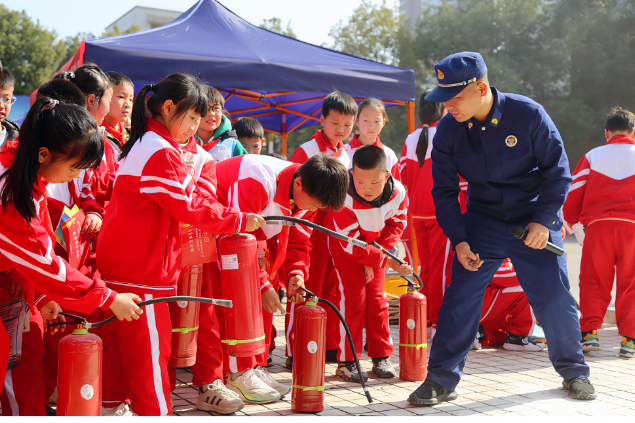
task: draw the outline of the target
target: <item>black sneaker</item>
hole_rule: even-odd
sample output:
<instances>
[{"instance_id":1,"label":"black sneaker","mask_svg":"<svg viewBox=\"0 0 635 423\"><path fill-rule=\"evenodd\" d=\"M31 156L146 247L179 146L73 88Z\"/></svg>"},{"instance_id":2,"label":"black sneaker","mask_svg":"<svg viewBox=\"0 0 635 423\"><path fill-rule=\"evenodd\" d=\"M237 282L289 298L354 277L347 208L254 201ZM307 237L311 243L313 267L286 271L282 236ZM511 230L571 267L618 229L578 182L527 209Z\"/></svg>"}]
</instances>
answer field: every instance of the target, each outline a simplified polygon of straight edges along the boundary
<instances>
[{"instance_id":1,"label":"black sneaker","mask_svg":"<svg viewBox=\"0 0 635 423\"><path fill-rule=\"evenodd\" d=\"M364 352L368 352L368 345L369 344L365 343L363 349Z\"/></svg>"},{"instance_id":2,"label":"black sneaker","mask_svg":"<svg viewBox=\"0 0 635 423\"><path fill-rule=\"evenodd\" d=\"M270 367L274 366L273 360L272 358L272 354L270 351L267 360L265 368L266 367Z\"/></svg>"},{"instance_id":3,"label":"black sneaker","mask_svg":"<svg viewBox=\"0 0 635 423\"><path fill-rule=\"evenodd\" d=\"M51 407L47 405L48 406L45 406L46 411L46 415L49 416L56 416L56 410Z\"/></svg>"},{"instance_id":4,"label":"black sneaker","mask_svg":"<svg viewBox=\"0 0 635 423\"><path fill-rule=\"evenodd\" d=\"M618 356L627 358L631 358L635 357L635 339L626 336L622 338L621 347L618 353Z\"/></svg>"},{"instance_id":5,"label":"black sneaker","mask_svg":"<svg viewBox=\"0 0 635 423\"><path fill-rule=\"evenodd\" d=\"M503 345L503 349L514 351L540 351L546 348L546 344L541 342L537 342L535 338L527 336L516 336L510 333L507 333L506 341Z\"/></svg>"},{"instance_id":6,"label":"black sneaker","mask_svg":"<svg viewBox=\"0 0 635 423\"><path fill-rule=\"evenodd\" d=\"M587 377L577 377L567 380L563 380L562 384L564 389L568 392L569 397L573 399L584 400L591 400L596 399L597 395L593 386Z\"/></svg>"},{"instance_id":7,"label":"black sneaker","mask_svg":"<svg viewBox=\"0 0 635 423\"><path fill-rule=\"evenodd\" d=\"M581 338L582 348L583 352L601 351L599 340L597 333L597 330L594 330L586 332L582 332L582 340Z\"/></svg>"},{"instance_id":8,"label":"black sneaker","mask_svg":"<svg viewBox=\"0 0 635 423\"><path fill-rule=\"evenodd\" d=\"M336 363L338 362L337 355L337 350L326 350L325 359L326 363Z\"/></svg>"},{"instance_id":9,"label":"black sneaker","mask_svg":"<svg viewBox=\"0 0 635 423\"><path fill-rule=\"evenodd\" d=\"M431 406L443 402L457 400L458 394L454 391L450 391L435 381L427 379L409 396L408 401L410 404L422 406Z\"/></svg>"},{"instance_id":10,"label":"black sneaker","mask_svg":"<svg viewBox=\"0 0 635 423\"><path fill-rule=\"evenodd\" d=\"M293 369L293 357L291 356L286 359L284 367L285 367L289 369Z\"/></svg>"},{"instance_id":11,"label":"black sneaker","mask_svg":"<svg viewBox=\"0 0 635 423\"><path fill-rule=\"evenodd\" d=\"M388 357L381 358L372 358L373 365L372 370L378 378L393 378L397 377L396 371L394 369Z\"/></svg>"},{"instance_id":12,"label":"black sneaker","mask_svg":"<svg viewBox=\"0 0 635 423\"><path fill-rule=\"evenodd\" d=\"M336 372L336 375L346 381L351 382L361 383L358 371L356 365L354 361L347 361L343 362L339 362ZM365 383L368 379L367 373L362 370L361 373Z\"/></svg>"}]
</instances>

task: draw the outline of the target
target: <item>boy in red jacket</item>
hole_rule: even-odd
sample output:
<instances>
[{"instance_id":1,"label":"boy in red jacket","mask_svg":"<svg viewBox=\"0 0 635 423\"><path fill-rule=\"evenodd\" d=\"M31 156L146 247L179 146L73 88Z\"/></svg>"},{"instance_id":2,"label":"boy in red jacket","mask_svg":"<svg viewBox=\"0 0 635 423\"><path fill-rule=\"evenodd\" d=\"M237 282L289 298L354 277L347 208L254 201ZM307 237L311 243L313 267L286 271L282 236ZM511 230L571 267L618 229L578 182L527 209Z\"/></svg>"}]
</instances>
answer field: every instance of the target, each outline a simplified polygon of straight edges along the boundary
<instances>
[{"instance_id":1,"label":"boy in red jacket","mask_svg":"<svg viewBox=\"0 0 635 423\"><path fill-rule=\"evenodd\" d=\"M246 155L226 160L217 164L218 186L218 197L220 202L231 206L242 212L256 212L264 216L279 215L292 216L312 221L316 210L331 207L343 207L348 179L348 173L345 167L335 159L321 155L310 158L303 166L267 156ZM271 314L277 310L285 313L276 291L270 281L278 274L288 282L289 294L295 302L302 299L296 288L303 286L309 272L309 257L311 228L299 225L293 227L285 226L267 225L253 233L262 240L278 238L277 256L274 260L270 274L261 270L260 275L263 308L269 313L263 313L266 333L271 330ZM258 365L266 365L267 353L254 357L230 357L224 347L225 367L229 369L228 388L238 393L245 402L264 403L274 401L290 392L290 387L278 383L262 368L254 368ZM222 339L225 339L224 326L224 315L218 313ZM214 291L215 298L222 298L222 291Z\"/></svg>"},{"instance_id":2,"label":"boy in red jacket","mask_svg":"<svg viewBox=\"0 0 635 423\"><path fill-rule=\"evenodd\" d=\"M614 278L617 284L616 313L618 330L623 337L619 356L630 358L635 356L635 284L632 279L635 274L635 261L632 256L635 246L635 132L635 114L616 107L607 117L605 128L606 145L595 148L585 155L578 164L572 176L573 180L568 196L563 206L564 218L570 227L579 222L586 228L580 272L580 302L582 342L583 351L600 351L600 346L597 331L601 326L610 301Z\"/></svg>"},{"instance_id":3,"label":"boy in red jacket","mask_svg":"<svg viewBox=\"0 0 635 423\"><path fill-rule=\"evenodd\" d=\"M390 268L404 274L413 272L409 265L401 265L374 247L362 249L345 242L329 238L327 242L330 255L330 265L327 272L327 279L333 279L337 285L336 289L326 293L347 321L359 359L362 349L362 331L365 324L367 329L368 354L372 359L375 376L384 378L397 377L389 359L393 351L388 319L388 306L384 291L385 268ZM360 147L353 156L353 164L344 208L339 211L329 210L324 223L330 229L369 243L375 241L389 250L395 247L406 225L407 205L406 193L402 184L394 179L387 171L386 154L379 146L371 145ZM334 337L337 345L337 358L339 362L336 374L346 381L360 382L360 376L343 327L340 322L329 322L329 336ZM364 372L362 376L366 380L367 376Z\"/></svg>"}]
</instances>

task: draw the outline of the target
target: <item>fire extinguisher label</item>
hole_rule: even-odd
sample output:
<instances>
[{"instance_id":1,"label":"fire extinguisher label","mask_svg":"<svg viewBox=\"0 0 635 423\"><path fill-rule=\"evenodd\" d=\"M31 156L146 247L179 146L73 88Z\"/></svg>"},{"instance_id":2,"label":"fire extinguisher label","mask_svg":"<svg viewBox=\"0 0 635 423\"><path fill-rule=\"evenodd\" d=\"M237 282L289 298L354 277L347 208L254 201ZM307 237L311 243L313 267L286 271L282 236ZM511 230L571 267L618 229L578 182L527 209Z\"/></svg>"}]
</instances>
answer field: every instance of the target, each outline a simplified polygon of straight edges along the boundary
<instances>
[{"instance_id":1,"label":"fire extinguisher label","mask_svg":"<svg viewBox=\"0 0 635 423\"><path fill-rule=\"evenodd\" d=\"M408 319L406 323L407 327L410 329L414 329L416 325L414 320L412 319Z\"/></svg>"},{"instance_id":2,"label":"fire extinguisher label","mask_svg":"<svg viewBox=\"0 0 635 423\"><path fill-rule=\"evenodd\" d=\"M80 390L80 394L83 399L88 400L92 399L94 395L94 391L93 387L89 384L86 384L82 386Z\"/></svg>"},{"instance_id":3,"label":"fire extinguisher label","mask_svg":"<svg viewBox=\"0 0 635 423\"><path fill-rule=\"evenodd\" d=\"M234 254L230 255L221 255L221 259L222 269L225 270L237 270L239 269L239 265L237 257L237 254Z\"/></svg>"},{"instance_id":4,"label":"fire extinguisher label","mask_svg":"<svg viewBox=\"0 0 635 423\"><path fill-rule=\"evenodd\" d=\"M317 343L314 341L310 341L307 346L309 353L314 354L317 352L318 346L317 348Z\"/></svg>"}]
</instances>

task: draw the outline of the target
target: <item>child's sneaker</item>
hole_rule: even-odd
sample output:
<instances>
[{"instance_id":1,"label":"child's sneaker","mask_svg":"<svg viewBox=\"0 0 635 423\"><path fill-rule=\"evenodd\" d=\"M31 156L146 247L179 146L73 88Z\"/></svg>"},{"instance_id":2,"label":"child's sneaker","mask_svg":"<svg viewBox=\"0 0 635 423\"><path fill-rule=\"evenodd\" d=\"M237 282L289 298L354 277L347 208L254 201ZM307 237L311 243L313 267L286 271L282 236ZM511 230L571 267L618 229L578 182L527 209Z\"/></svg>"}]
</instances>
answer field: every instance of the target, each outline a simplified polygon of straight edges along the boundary
<instances>
[{"instance_id":1,"label":"child's sneaker","mask_svg":"<svg viewBox=\"0 0 635 423\"><path fill-rule=\"evenodd\" d=\"M291 386L285 385L280 383L273 378L269 372L265 368L259 367L254 368L254 372L258 378L260 378L266 385L275 390L281 395L281 399L286 395L288 395L291 391Z\"/></svg>"},{"instance_id":2,"label":"child's sneaker","mask_svg":"<svg viewBox=\"0 0 635 423\"><path fill-rule=\"evenodd\" d=\"M351 382L361 383L359 374L356 365L354 361L347 361L343 362L339 362L336 372L336 375L346 381ZM362 371L362 377L364 378L364 382L368 381L368 376L366 372Z\"/></svg>"},{"instance_id":3,"label":"child's sneaker","mask_svg":"<svg viewBox=\"0 0 635 423\"><path fill-rule=\"evenodd\" d=\"M621 346L620 351L619 349L618 356L619 356L627 358L631 358L635 357L635 339L633 338L627 337L623 337L622 339Z\"/></svg>"},{"instance_id":4,"label":"child's sneaker","mask_svg":"<svg viewBox=\"0 0 635 423\"><path fill-rule=\"evenodd\" d=\"M101 409L101 416L137 416L137 414L133 412L128 403L123 402L114 408L108 409L102 406Z\"/></svg>"},{"instance_id":5,"label":"child's sneaker","mask_svg":"<svg viewBox=\"0 0 635 423\"><path fill-rule=\"evenodd\" d=\"M229 376L227 383L227 388L237 393L244 402L260 404L273 402L280 399L280 394L274 389L265 384L255 373L253 369L238 373L234 373Z\"/></svg>"},{"instance_id":6,"label":"child's sneaker","mask_svg":"<svg viewBox=\"0 0 635 423\"><path fill-rule=\"evenodd\" d=\"M546 344L538 342L533 338L526 336L517 336L507 333L507 337L506 341L503 345L503 349L514 351L528 351L532 352L539 351L543 350L546 346Z\"/></svg>"},{"instance_id":7,"label":"child's sneaker","mask_svg":"<svg viewBox=\"0 0 635 423\"><path fill-rule=\"evenodd\" d=\"M372 370L378 378L393 378L398 377L388 357L382 358L372 358L372 364L373 362Z\"/></svg>"},{"instance_id":8,"label":"child's sneaker","mask_svg":"<svg viewBox=\"0 0 635 423\"><path fill-rule=\"evenodd\" d=\"M581 339L582 347L582 351L585 352L597 351L601 351L599 340L597 333L597 330L593 330L588 332L582 332L582 341Z\"/></svg>"},{"instance_id":9,"label":"child's sneaker","mask_svg":"<svg viewBox=\"0 0 635 423\"><path fill-rule=\"evenodd\" d=\"M219 378L210 384L199 387L199 396L196 405L197 409L202 410L215 412L219 414L231 414L241 410L245 405L238 394L228 389Z\"/></svg>"},{"instance_id":10,"label":"child's sneaker","mask_svg":"<svg viewBox=\"0 0 635 423\"><path fill-rule=\"evenodd\" d=\"M289 357L285 360L285 364L284 367L292 370L293 368L293 356Z\"/></svg>"},{"instance_id":11,"label":"child's sneaker","mask_svg":"<svg viewBox=\"0 0 635 423\"><path fill-rule=\"evenodd\" d=\"M272 355L272 354L271 350L268 355L267 362L265 367L270 367L274 366Z\"/></svg>"}]
</instances>

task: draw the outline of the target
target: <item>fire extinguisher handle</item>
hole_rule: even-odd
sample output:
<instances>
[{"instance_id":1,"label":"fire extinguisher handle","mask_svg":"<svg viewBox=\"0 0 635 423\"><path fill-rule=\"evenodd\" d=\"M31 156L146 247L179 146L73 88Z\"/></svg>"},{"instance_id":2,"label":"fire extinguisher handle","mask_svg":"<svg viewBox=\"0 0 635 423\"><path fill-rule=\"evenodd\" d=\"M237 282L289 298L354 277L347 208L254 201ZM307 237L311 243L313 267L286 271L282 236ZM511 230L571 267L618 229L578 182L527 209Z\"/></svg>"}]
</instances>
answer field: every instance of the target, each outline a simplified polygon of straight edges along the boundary
<instances>
[{"instance_id":1,"label":"fire extinguisher handle","mask_svg":"<svg viewBox=\"0 0 635 423\"><path fill-rule=\"evenodd\" d=\"M388 256L396 261L400 264L404 264L405 262L387 250L375 241L370 244L374 247L378 249ZM415 269L414 268L413 275L419 283L419 285L415 284L413 281L402 275L399 275L410 283L414 288L418 290L422 288L423 284L420 278Z\"/></svg>"}]
</instances>

